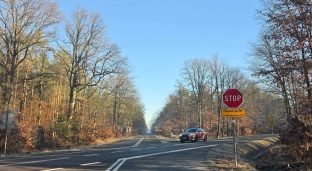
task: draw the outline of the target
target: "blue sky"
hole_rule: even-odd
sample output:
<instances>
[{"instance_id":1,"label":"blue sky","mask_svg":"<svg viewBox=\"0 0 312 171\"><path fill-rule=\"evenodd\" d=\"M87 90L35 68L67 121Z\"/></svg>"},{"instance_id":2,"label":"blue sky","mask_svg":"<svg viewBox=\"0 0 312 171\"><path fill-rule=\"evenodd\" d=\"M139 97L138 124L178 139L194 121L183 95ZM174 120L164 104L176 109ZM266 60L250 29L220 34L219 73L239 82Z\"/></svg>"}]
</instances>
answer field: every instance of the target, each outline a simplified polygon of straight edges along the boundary
<instances>
[{"instance_id":1,"label":"blue sky","mask_svg":"<svg viewBox=\"0 0 312 171\"><path fill-rule=\"evenodd\" d=\"M255 10L261 7L260 0L223 1L203 0L196 0L192 1L188 0L56 0L59 4L60 10L67 16L77 7L86 9L90 12L100 14L105 21L108 37L121 48L122 56L127 57L133 69L132 75L136 86L141 96L142 102L145 105L146 113L145 117L148 124L153 116L163 107L169 94L174 93L176 81L181 78L180 74L185 61L197 58L210 58L216 54L231 66L244 69L247 65L244 59L249 51L249 43L256 41L259 32L260 26L254 18L255 14Z\"/></svg>"}]
</instances>

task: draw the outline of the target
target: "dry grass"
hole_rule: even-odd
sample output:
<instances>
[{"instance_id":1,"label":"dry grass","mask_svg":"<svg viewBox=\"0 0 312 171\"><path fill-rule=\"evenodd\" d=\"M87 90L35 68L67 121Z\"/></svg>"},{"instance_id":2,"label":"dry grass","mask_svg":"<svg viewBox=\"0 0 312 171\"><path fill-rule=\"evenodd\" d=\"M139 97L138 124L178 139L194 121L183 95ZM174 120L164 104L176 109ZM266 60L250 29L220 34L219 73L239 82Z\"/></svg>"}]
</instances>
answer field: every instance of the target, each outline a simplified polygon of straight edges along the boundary
<instances>
[{"instance_id":1,"label":"dry grass","mask_svg":"<svg viewBox=\"0 0 312 171\"><path fill-rule=\"evenodd\" d=\"M252 159L258 155L266 149L274 144L277 140L277 138L269 138L262 140L258 140L246 142L239 142L237 145L237 166L235 166L234 152L234 148L233 144L225 144L212 148L208 151L206 155L205 160L207 163L208 170L217 171L252 171L256 170L252 164L251 158Z\"/></svg>"},{"instance_id":2,"label":"dry grass","mask_svg":"<svg viewBox=\"0 0 312 171\"><path fill-rule=\"evenodd\" d=\"M102 139L97 139L96 142L97 145L101 145L110 143L115 142L119 140L119 138L109 138L104 140Z\"/></svg>"},{"instance_id":3,"label":"dry grass","mask_svg":"<svg viewBox=\"0 0 312 171\"><path fill-rule=\"evenodd\" d=\"M238 164L236 168L235 163L233 151L234 151L233 147L233 144L226 144L210 149L212 150L209 150L205 159L207 163L208 169L208 170L217 171L228 171L232 170L239 171L245 171L254 170L252 166L251 166L247 163L241 162L238 154Z\"/></svg>"}]
</instances>

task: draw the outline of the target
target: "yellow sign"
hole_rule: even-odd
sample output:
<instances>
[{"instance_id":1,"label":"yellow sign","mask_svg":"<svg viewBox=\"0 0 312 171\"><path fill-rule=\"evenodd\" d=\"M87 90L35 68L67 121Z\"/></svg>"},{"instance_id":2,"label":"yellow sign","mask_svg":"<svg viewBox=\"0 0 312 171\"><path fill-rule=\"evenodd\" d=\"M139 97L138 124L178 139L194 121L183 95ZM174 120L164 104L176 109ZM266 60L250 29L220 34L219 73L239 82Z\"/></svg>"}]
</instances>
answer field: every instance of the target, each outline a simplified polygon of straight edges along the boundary
<instances>
[{"instance_id":1,"label":"yellow sign","mask_svg":"<svg viewBox=\"0 0 312 171\"><path fill-rule=\"evenodd\" d=\"M241 109L237 108L239 109L222 109L221 114L222 118L245 118L246 116L245 109Z\"/></svg>"},{"instance_id":2,"label":"yellow sign","mask_svg":"<svg viewBox=\"0 0 312 171\"><path fill-rule=\"evenodd\" d=\"M274 126L274 117L271 113L269 116L270 122L270 126Z\"/></svg>"}]
</instances>

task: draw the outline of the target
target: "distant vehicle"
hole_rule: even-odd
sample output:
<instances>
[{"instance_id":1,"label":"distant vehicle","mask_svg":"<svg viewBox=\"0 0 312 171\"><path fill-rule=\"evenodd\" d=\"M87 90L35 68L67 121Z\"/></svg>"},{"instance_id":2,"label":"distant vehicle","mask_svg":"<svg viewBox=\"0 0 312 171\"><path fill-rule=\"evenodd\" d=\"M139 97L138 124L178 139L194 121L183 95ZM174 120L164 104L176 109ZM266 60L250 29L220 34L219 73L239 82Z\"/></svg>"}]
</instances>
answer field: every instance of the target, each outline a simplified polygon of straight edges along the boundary
<instances>
[{"instance_id":1,"label":"distant vehicle","mask_svg":"<svg viewBox=\"0 0 312 171\"><path fill-rule=\"evenodd\" d=\"M199 140L200 140L206 141L207 139L207 133L201 128L190 128L185 131L185 132L180 134L179 138L181 143L185 142L183 141L188 141L195 142Z\"/></svg>"}]
</instances>

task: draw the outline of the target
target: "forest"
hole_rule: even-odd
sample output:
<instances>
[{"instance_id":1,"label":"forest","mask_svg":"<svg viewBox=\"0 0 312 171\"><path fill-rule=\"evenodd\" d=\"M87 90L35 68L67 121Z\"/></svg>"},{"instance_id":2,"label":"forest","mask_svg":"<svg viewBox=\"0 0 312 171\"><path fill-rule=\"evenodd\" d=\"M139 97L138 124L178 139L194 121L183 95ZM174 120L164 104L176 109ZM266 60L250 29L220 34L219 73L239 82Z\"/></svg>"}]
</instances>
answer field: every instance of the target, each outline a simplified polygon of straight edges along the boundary
<instances>
[{"instance_id":1,"label":"forest","mask_svg":"<svg viewBox=\"0 0 312 171\"><path fill-rule=\"evenodd\" d=\"M3 113L13 113L15 118L13 123L0 123L3 125L12 124L16 125L16 129L0 129L0 153L22 153L45 149L57 149L96 144L98 140L105 140L111 138L119 138L146 132L147 128L144 117L144 106L141 101L139 93L134 84L131 75L131 67L128 63L128 59L121 55L121 50L117 45L110 41L106 34L104 19L98 13L91 13L84 9L76 8L68 19L59 11L57 2L46 0L1 0L0 5L0 97L1 104L0 109Z\"/></svg>"},{"instance_id":2,"label":"forest","mask_svg":"<svg viewBox=\"0 0 312 171\"><path fill-rule=\"evenodd\" d=\"M121 49L107 37L104 19L100 15L77 7L67 19L59 10L57 3L49 0L1 0L0 5L0 73L0 110L4 113L13 113L15 129L0 129L0 153L19 153L47 149L58 149L95 144L100 140L132 136L144 133L148 130L144 117L145 109L131 75L132 66L130 66L127 58L121 55ZM311 136L312 92L311 82L312 70L312 3L308 0L262 0L262 7L255 11L256 19L262 27L258 39L251 43L247 58L248 68L233 67L217 54L207 57L196 58L186 61L181 69L181 76L175 86L175 91L168 95L165 104L154 117L151 128L152 133L170 136L178 134L184 129L191 127L202 127L209 133L209 137L217 138L231 136L231 119L222 118L220 111L225 107L222 101L222 94L229 88L237 88L244 94L244 102L242 106L246 111L246 118L235 119L238 135L270 134L273 126L273 132L279 134L281 143L285 144L294 159L312 164ZM273 122L269 119L272 114ZM0 120L0 125L5 124Z\"/></svg>"},{"instance_id":3,"label":"forest","mask_svg":"<svg viewBox=\"0 0 312 171\"><path fill-rule=\"evenodd\" d=\"M208 132L210 137L217 138L231 136L231 125L232 119L222 118L220 110L226 108L222 101L222 94L229 88L238 88L244 96L244 103L239 107L246 110L246 118L235 118L236 134L241 135L272 134L272 131L279 134L279 142L286 146L285 152L291 160L303 162L312 167L312 152L311 148L312 134L311 120L312 108L312 88L311 84L312 74L312 1L308 0L262 0L262 7L255 11L255 19L262 27L257 40L249 45L250 50L246 58L248 65L247 71L233 67L216 54L211 57L193 59L185 62L181 72L181 78L177 81L175 91L168 96L165 104L159 112L154 116L152 124L152 132L166 136L176 135L190 127L202 127Z\"/></svg>"},{"instance_id":4,"label":"forest","mask_svg":"<svg viewBox=\"0 0 312 171\"><path fill-rule=\"evenodd\" d=\"M154 119L152 130L162 131L163 135L177 135L183 130L193 127L199 127L203 128L208 132L210 137L218 138L228 136L232 136L232 131L231 126L232 122L232 118L222 118L220 109L227 108L222 101L222 95L228 88L237 88L243 93L244 101L240 108L246 109L246 118L235 118L239 128L238 132L242 135L263 134L267 134L271 133L270 117L271 113L275 117L274 124L275 128L274 132L277 133L279 125L284 125L286 122L286 110L285 110L282 97L277 94L277 92L263 90L262 88L266 87L265 83L259 83L254 80L250 80L243 74L239 68L230 67L226 62L219 59L218 54L209 59L195 59L185 62L185 66L181 71L182 78L177 83L175 92L170 94L164 107Z\"/></svg>"}]
</instances>

